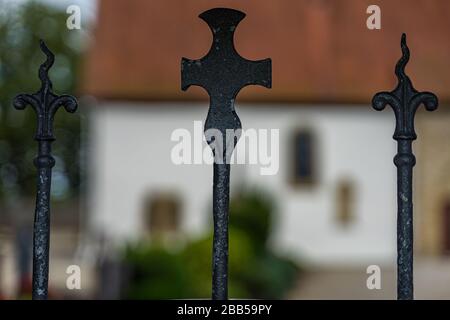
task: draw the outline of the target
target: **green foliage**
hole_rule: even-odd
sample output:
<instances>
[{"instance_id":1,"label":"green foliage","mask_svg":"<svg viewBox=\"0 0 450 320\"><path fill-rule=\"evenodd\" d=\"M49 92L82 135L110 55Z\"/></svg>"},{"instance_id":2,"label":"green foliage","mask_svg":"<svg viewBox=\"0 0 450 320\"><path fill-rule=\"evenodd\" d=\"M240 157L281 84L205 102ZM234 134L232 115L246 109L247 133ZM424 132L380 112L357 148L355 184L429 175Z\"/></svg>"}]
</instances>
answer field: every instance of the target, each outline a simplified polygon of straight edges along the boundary
<instances>
[{"instance_id":1,"label":"green foliage","mask_svg":"<svg viewBox=\"0 0 450 320\"><path fill-rule=\"evenodd\" d=\"M200 239L188 244L181 254L187 274L189 277L189 282L190 292L189 297L194 298L208 298L211 294L211 283L212 247L212 235ZM230 275L240 275L242 265L247 265L252 263L254 255L250 243L249 238L243 232L230 228L230 235L229 270ZM231 276L229 280L229 294L234 297L245 297L250 295L244 283L237 277Z\"/></svg>"},{"instance_id":2,"label":"green foliage","mask_svg":"<svg viewBox=\"0 0 450 320\"><path fill-rule=\"evenodd\" d=\"M55 93L71 93L75 91L80 61L81 36L80 31L67 29L66 24L67 16L65 12L39 3L27 2L19 6L0 0L0 63L0 200L10 200L33 195L36 176L32 162L36 152L36 144L33 139L37 120L31 107L19 112L12 107L12 100L16 94L36 92L40 87L38 76L38 67L46 60L39 48L39 39L43 39L55 55L56 61L50 73ZM54 152L57 162L53 177L53 199L64 199L78 194L80 179L79 149L80 141L80 116L59 111L55 118L55 133L57 141L54 145Z\"/></svg>"},{"instance_id":3,"label":"green foliage","mask_svg":"<svg viewBox=\"0 0 450 320\"><path fill-rule=\"evenodd\" d=\"M179 254L170 252L158 246L151 246L140 245L128 249L126 253L126 259L133 268L132 277L130 280L133 285L127 293L127 298L134 299L140 299L144 298L149 299L181 298L185 296L187 287L187 283L181 258ZM167 285L168 282L172 285Z\"/></svg>"},{"instance_id":4,"label":"green foliage","mask_svg":"<svg viewBox=\"0 0 450 320\"><path fill-rule=\"evenodd\" d=\"M240 193L230 201L230 227L237 229L247 233L251 242L257 251L264 250L271 230L273 209L274 210L273 202L269 195L255 189L254 191L246 193Z\"/></svg>"},{"instance_id":5,"label":"green foliage","mask_svg":"<svg viewBox=\"0 0 450 320\"><path fill-rule=\"evenodd\" d=\"M286 292L294 283L299 270L296 264L290 260L279 256L270 251L267 245L273 220L273 205L270 197L260 192L253 191L244 193L232 199L230 209L229 296L236 298L282 298ZM125 261L131 269L132 277L124 297L139 299L172 298L209 298L211 294L212 235L208 234L187 244L176 251L172 252L157 244L139 245L135 247L130 247L126 250Z\"/></svg>"}]
</instances>

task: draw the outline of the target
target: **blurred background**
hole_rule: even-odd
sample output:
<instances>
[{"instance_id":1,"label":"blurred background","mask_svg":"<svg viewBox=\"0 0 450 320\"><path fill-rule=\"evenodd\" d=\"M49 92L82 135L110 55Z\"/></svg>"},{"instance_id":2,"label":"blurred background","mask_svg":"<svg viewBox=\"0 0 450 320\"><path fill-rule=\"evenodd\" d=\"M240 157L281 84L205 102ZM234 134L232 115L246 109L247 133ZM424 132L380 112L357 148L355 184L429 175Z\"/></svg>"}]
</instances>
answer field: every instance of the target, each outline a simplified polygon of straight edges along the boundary
<instances>
[{"instance_id":1,"label":"blurred background","mask_svg":"<svg viewBox=\"0 0 450 320\"><path fill-rule=\"evenodd\" d=\"M17 112L10 103L17 93L31 93L39 89L38 67L46 59L39 49L39 39L44 39L57 58L50 74L55 92L77 95L81 106L75 115L60 110L55 117L54 167L52 189L51 241L49 293L52 299L118 299L209 298L211 287L212 167L207 164L175 165L171 159L173 130L186 128L195 140L194 121L205 121L209 101L205 91L195 86L183 93L180 88L180 57L198 59L210 49L212 36L206 24L197 15L213 7L232 7L248 14L235 31L236 48L243 57L254 60L272 57L273 89L247 87L239 94L236 108L245 129L279 129L279 173L268 177L260 174L261 165L243 164L232 165L230 223L230 296L236 298L319 299L394 299L396 295L396 171L392 161L396 151L393 111L375 112L370 105L371 97L378 91L392 90L396 85L394 67L400 56L400 35L406 31L412 58L406 70L418 90L437 93L441 107L433 114L419 109L415 125L419 136L413 147L418 161L414 171L415 237L415 291L418 299L450 299L450 166L450 115L448 105L450 94L450 2L442 0L376 1L381 9L381 30L370 30L366 27L368 0L203 1L85 0L0 0L0 297L4 299L26 299L31 297L32 232L36 177L33 160L37 152L33 137L37 120L31 108ZM73 264L81 268L81 290L66 288L67 268ZM381 290L369 290L366 284L370 264L381 268ZM71 29L66 25L74 11L66 12L70 4L80 7L80 28ZM278 146L270 146L272 156Z\"/></svg>"}]
</instances>

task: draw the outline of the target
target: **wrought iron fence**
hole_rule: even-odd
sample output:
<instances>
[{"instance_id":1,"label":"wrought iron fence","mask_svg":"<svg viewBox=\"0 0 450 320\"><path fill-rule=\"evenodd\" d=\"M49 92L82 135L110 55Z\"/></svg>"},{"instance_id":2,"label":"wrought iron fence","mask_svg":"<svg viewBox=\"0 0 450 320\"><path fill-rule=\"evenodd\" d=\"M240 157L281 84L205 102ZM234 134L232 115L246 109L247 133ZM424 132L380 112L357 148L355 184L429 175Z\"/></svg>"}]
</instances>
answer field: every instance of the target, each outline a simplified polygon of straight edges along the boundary
<instances>
[{"instance_id":1,"label":"wrought iron fence","mask_svg":"<svg viewBox=\"0 0 450 320\"><path fill-rule=\"evenodd\" d=\"M228 299L228 226L230 167L230 157L238 141L242 125L234 107L235 99L240 89L248 85L259 85L271 88L271 59L250 61L241 57L234 48L233 35L238 24L245 17L244 13L233 9L217 8L206 11L198 16L208 24L213 34L213 44L207 55L199 60L181 59L181 89L186 90L192 85L200 86L206 89L210 97L210 105L204 129L206 139L212 150L214 156L213 197L213 222L214 226L212 274L212 299L223 300ZM413 299L413 254L412 173L416 158L412 152L412 141L417 138L414 128L414 114L421 103L430 111L435 110L438 105L438 98L430 92L419 92L413 88L411 81L405 73L405 68L410 56L405 33L401 39L402 58L398 61L395 71L398 81L397 87L391 92L380 92L373 97L372 105L377 110L382 110L387 104L393 108L396 119L396 127L393 138L398 142L398 152L394 159L398 171L397 175L398 226L397 231L398 299ZM67 112L75 112L77 108L77 100L69 95L54 95L48 72L54 62L54 56L42 40L40 46L48 59L39 67L39 77L42 84L40 90L33 94L19 94L14 101L14 106L18 109L24 109L28 104L35 110L37 118L37 131L34 139L38 142L38 155L34 162L38 172L33 244L33 299L47 299L48 291L50 216L50 198L51 174L55 161L51 153L51 145L55 138L53 134L53 118L59 107L64 106ZM230 143L227 139L231 130L233 139Z\"/></svg>"}]
</instances>

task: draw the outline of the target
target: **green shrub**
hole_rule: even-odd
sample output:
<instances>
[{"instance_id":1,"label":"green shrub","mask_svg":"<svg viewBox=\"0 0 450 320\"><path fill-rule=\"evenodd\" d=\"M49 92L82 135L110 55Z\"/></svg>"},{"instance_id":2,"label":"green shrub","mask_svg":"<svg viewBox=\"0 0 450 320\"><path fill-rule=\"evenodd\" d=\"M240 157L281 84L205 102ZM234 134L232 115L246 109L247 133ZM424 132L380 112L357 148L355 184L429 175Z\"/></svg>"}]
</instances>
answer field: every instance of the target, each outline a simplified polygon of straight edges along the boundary
<instances>
[{"instance_id":1,"label":"green shrub","mask_svg":"<svg viewBox=\"0 0 450 320\"><path fill-rule=\"evenodd\" d=\"M291 260L277 255L270 251L267 245L273 220L273 202L269 196L259 191L242 193L237 197L233 198L230 204L229 257L229 296L235 298L267 298L278 299L284 297L287 291L295 282L299 270L296 264ZM209 298L211 294L212 235L210 233L200 238L189 242L178 251L172 252L156 244L140 245L128 248L125 257L126 264L130 266L132 276L124 298L142 299L171 298Z\"/></svg>"},{"instance_id":2,"label":"green shrub","mask_svg":"<svg viewBox=\"0 0 450 320\"><path fill-rule=\"evenodd\" d=\"M186 277L183 264L178 253L172 253L162 247L143 245L137 245L139 246L127 248L125 258L127 265L131 267L131 276L128 287L125 293L125 297L129 299L171 299L184 298L188 294L187 289Z\"/></svg>"}]
</instances>

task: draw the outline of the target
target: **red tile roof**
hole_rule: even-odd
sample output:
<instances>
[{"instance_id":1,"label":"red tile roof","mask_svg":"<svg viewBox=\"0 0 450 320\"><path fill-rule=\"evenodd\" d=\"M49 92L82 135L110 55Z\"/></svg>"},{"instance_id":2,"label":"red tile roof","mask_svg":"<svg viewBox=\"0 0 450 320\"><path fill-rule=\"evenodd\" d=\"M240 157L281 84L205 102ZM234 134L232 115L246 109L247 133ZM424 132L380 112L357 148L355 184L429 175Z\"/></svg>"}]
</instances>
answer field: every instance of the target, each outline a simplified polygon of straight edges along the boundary
<instances>
[{"instance_id":1,"label":"red tile roof","mask_svg":"<svg viewBox=\"0 0 450 320\"><path fill-rule=\"evenodd\" d=\"M235 40L237 50L243 57L254 60L271 57L273 71L272 90L254 86L243 89L237 99L241 101L311 102L350 103L369 102L376 91L394 89L396 82L394 67L401 54L400 45L401 32L407 32L411 58L406 70L418 91L434 91L442 101L450 101L450 1L446 0L279 0L226 0L159 0L110 0L101 1L95 37L85 63L85 76L83 80L83 92L105 99L172 100L207 99L206 92L199 88L191 87L187 93L180 90L180 57L200 58L209 50L212 38L209 28L197 15L213 7L229 7L243 11L248 15L236 29ZM366 26L367 6L377 4L381 9L381 30L368 30Z\"/></svg>"}]
</instances>

